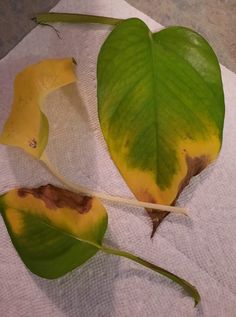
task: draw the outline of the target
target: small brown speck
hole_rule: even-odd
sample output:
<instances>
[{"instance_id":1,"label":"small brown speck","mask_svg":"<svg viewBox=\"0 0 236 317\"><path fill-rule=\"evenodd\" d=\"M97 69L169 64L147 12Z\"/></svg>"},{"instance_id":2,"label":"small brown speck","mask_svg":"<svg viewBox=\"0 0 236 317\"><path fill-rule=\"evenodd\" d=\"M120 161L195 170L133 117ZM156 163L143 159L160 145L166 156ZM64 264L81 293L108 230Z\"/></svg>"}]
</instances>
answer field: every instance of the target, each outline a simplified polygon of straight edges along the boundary
<instances>
[{"instance_id":1,"label":"small brown speck","mask_svg":"<svg viewBox=\"0 0 236 317\"><path fill-rule=\"evenodd\" d=\"M31 148L37 148L37 142L34 138L30 140L29 141L28 143Z\"/></svg>"}]
</instances>

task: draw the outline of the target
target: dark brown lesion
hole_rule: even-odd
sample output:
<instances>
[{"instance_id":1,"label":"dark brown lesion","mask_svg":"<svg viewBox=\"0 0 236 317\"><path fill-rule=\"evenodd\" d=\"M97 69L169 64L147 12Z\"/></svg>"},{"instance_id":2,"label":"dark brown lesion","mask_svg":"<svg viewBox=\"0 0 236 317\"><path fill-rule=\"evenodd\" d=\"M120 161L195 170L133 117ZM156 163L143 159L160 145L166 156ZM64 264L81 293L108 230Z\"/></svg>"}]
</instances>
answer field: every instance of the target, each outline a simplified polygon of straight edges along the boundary
<instances>
[{"instance_id":1,"label":"dark brown lesion","mask_svg":"<svg viewBox=\"0 0 236 317\"><path fill-rule=\"evenodd\" d=\"M180 194L183 190L189 183L190 179L200 173L210 162L209 158L208 157L203 155L198 157L193 158L187 155L186 156L187 172L185 176L181 182L178 189L178 192L175 198L171 204L171 206L174 206ZM152 231L151 238L153 237L158 227L164 219L169 213L168 211L156 210L150 209L146 209L146 210L152 221L153 227ZM152 197L149 197L149 202L154 203L159 203L152 198Z\"/></svg>"},{"instance_id":2,"label":"dark brown lesion","mask_svg":"<svg viewBox=\"0 0 236 317\"><path fill-rule=\"evenodd\" d=\"M187 172L185 176L181 182L179 186L177 195L175 199L172 203L172 205L174 205L183 189L189 184L190 180L193 176L195 176L200 173L203 169L205 169L210 162L209 157L203 155L198 157L193 158L188 155L186 155L185 160L186 158Z\"/></svg>"},{"instance_id":3,"label":"dark brown lesion","mask_svg":"<svg viewBox=\"0 0 236 317\"><path fill-rule=\"evenodd\" d=\"M33 138L29 140L28 143L30 147L35 149L36 147L37 149L37 140L36 142L35 138Z\"/></svg>"},{"instance_id":4,"label":"dark brown lesion","mask_svg":"<svg viewBox=\"0 0 236 317\"><path fill-rule=\"evenodd\" d=\"M151 237L152 239L158 227L164 219L169 213L170 212L160 210L146 209L147 212L151 219L152 223L152 230Z\"/></svg>"},{"instance_id":5,"label":"dark brown lesion","mask_svg":"<svg viewBox=\"0 0 236 317\"><path fill-rule=\"evenodd\" d=\"M68 190L56 187L50 184L47 185L38 187L39 188L22 188L18 189L18 195L23 198L28 195L32 195L36 198L40 199L44 202L46 207L50 209L65 208L70 208L75 210L81 214L89 212L92 206L92 197L87 196L82 194L72 192Z\"/></svg>"},{"instance_id":6,"label":"dark brown lesion","mask_svg":"<svg viewBox=\"0 0 236 317\"><path fill-rule=\"evenodd\" d=\"M160 210L157 210L146 208L146 211L150 217L152 221L153 228L152 229L151 238L153 237L159 225L162 221L169 213L169 212L164 211ZM140 193L138 198L142 201L150 203L154 203L154 204L158 203L150 193L146 190L141 193Z\"/></svg>"}]
</instances>

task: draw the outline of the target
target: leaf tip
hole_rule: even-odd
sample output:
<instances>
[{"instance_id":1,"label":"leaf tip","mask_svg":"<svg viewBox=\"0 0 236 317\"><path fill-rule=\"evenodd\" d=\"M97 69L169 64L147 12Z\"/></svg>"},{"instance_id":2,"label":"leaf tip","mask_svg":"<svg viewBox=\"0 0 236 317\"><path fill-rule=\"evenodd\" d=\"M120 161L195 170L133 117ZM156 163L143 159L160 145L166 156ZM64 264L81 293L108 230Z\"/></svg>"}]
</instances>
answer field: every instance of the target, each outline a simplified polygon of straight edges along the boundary
<instances>
[{"instance_id":1,"label":"leaf tip","mask_svg":"<svg viewBox=\"0 0 236 317\"><path fill-rule=\"evenodd\" d=\"M201 297L198 291L196 290L198 289L195 289L194 304L194 309L201 301Z\"/></svg>"},{"instance_id":2,"label":"leaf tip","mask_svg":"<svg viewBox=\"0 0 236 317\"><path fill-rule=\"evenodd\" d=\"M152 239L154 236L158 227L166 216L170 213L169 212L160 210L154 210L146 209L152 221L152 232L150 238Z\"/></svg>"}]
</instances>

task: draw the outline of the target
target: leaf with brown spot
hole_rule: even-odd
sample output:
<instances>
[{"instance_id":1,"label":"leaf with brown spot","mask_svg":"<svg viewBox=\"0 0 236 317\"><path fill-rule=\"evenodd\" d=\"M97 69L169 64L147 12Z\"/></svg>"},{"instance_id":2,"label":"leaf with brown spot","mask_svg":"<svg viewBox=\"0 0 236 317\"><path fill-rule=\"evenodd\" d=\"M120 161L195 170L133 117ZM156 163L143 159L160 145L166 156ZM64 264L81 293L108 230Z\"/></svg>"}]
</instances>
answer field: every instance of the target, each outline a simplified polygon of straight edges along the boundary
<instances>
[{"instance_id":1,"label":"leaf with brown spot","mask_svg":"<svg viewBox=\"0 0 236 317\"><path fill-rule=\"evenodd\" d=\"M73 58L65 58L63 59L52 59L44 60L36 64L30 65L27 67L16 76L14 84L14 91L13 102L11 112L4 126L4 128L0 137L0 143L20 147L30 154L37 158L41 157L44 151L48 141L48 121L41 109L45 98L53 91L76 81L76 78L74 70L75 62Z\"/></svg>"},{"instance_id":2,"label":"leaf with brown spot","mask_svg":"<svg viewBox=\"0 0 236 317\"><path fill-rule=\"evenodd\" d=\"M14 246L25 264L32 272L42 277L49 278L56 278L63 275L87 261L91 257L95 255L98 250L97 245L101 245L103 237L106 231L108 218L105 209L98 199L90 197L50 185L46 185L38 188L22 188L11 191L4 195L0 199L1 211Z\"/></svg>"},{"instance_id":3,"label":"leaf with brown spot","mask_svg":"<svg viewBox=\"0 0 236 317\"><path fill-rule=\"evenodd\" d=\"M200 300L200 296L196 288L188 282L172 273L127 252L105 246L101 243L107 228L108 217L105 209L97 198L89 197L60 188L49 184L38 188L22 188L13 190L5 194L0 197L0 210L12 241L23 262L34 273L45 278L52 279L60 277L86 262L99 251L127 258L165 276L178 284L194 299L196 305Z\"/></svg>"},{"instance_id":4,"label":"leaf with brown spot","mask_svg":"<svg viewBox=\"0 0 236 317\"><path fill-rule=\"evenodd\" d=\"M136 18L132 18L120 22L108 36L99 53L97 71L98 82L97 89L99 118L104 137L107 143L111 156L123 177L138 200L166 205L174 205L180 193L188 183L191 177L197 174L217 157L221 147L224 119L224 95L219 64L216 56L207 41L194 31L183 27L169 27L153 34L144 22ZM169 213L164 211L155 211L147 210L153 222L152 237L157 227Z\"/></svg>"}]
</instances>

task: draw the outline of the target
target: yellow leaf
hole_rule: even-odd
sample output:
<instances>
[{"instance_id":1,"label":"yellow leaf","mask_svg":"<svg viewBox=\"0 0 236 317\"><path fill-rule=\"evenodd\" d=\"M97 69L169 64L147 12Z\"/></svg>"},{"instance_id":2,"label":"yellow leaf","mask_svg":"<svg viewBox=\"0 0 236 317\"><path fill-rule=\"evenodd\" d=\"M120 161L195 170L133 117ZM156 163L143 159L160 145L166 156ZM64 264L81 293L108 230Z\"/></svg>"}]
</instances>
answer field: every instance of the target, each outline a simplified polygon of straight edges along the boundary
<instances>
[{"instance_id":1,"label":"yellow leaf","mask_svg":"<svg viewBox=\"0 0 236 317\"><path fill-rule=\"evenodd\" d=\"M8 119L5 124L3 131L0 137L0 142L3 144L17 146L22 148L28 153L37 158L40 158L47 144L48 138L48 122L46 116L42 113L41 108L44 100L48 94L61 87L76 81L74 67L76 63L73 58L67 58L63 59L48 59L33 65L30 65L17 75L14 84L14 93L12 109Z\"/></svg>"}]
</instances>

